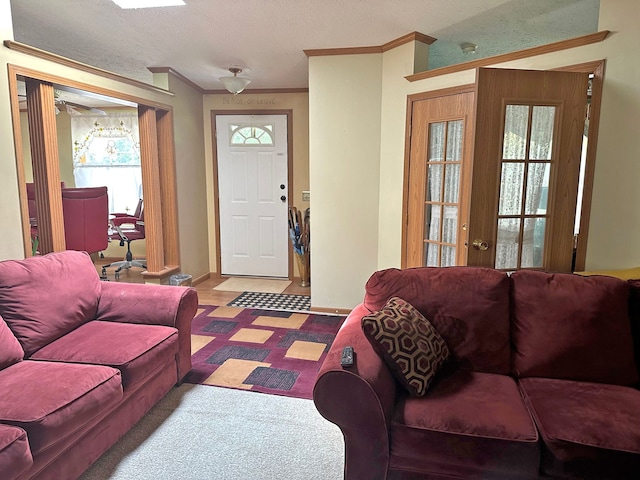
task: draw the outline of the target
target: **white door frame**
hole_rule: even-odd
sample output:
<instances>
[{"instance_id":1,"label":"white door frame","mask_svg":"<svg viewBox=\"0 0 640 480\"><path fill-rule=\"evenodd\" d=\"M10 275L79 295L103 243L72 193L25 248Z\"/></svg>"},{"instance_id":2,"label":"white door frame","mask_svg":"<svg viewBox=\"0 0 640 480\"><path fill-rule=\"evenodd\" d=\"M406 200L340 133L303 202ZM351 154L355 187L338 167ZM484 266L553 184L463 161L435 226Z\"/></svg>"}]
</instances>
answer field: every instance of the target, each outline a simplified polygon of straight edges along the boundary
<instances>
[{"instance_id":1,"label":"white door frame","mask_svg":"<svg viewBox=\"0 0 640 480\"><path fill-rule=\"evenodd\" d=\"M293 110L277 110L211 110L212 145L213 169L214 207L215 211L216 263L216 273L219 277L221 273L221 257L220 208L218 185L219 180L218 169L216 120L218 116L241 115L285 115L287 124L287 167L288 197L286 201L288 207L293 205L292 199L295 192L293 182L293 135L292 128L293 122L292 118ZM293 277L293 266L292 249L287 236L288 266L288 277L291 281Z\"/></svg>"}]
</instances>

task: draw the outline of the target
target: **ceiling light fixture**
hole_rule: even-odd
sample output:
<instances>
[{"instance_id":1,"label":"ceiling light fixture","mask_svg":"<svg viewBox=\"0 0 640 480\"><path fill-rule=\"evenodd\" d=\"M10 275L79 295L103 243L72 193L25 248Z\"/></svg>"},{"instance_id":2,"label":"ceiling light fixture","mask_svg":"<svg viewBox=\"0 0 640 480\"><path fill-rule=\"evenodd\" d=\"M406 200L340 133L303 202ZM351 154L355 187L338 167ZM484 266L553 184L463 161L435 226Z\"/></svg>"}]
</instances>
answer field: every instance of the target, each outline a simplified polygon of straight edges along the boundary
<instances>
[{"instance_id":1,"label":"ceiling light fixture","mask_svg":"<svg viewBox=\"0 0 640 480\"><path fill-rule=\"evenodd\" d=\"M219 79L223 84L227 90L231 93L235 95L242 92L251 81L250 79L243 77L238 77L237 75L242 72L242 69L237 67L230 67L229 70L233 75L233 76L220 77Z\"/></svg>"},{"instance_id":2,"label":"ceiling light fixture","mask_svg":"<svg viewBox=\"0 0 640 480\"><path fill-rule=\"evenodd\" d=\"M185 5L184 0L111 0L122 9L131 9L146 8L159 7L176 6L180 6Z\"/></svg>"},{"instance_id":3,"label":"ceiling light fixture","mask_svg":"<svg viewBox=\"0 0 640 480\"><path fill-rule=\"evenodd\" d=\"M465 54L475 54L478 46L477 45L472 43L467 42L465 43L460 44L461 51Z\"/></svg>"}]
</instances>

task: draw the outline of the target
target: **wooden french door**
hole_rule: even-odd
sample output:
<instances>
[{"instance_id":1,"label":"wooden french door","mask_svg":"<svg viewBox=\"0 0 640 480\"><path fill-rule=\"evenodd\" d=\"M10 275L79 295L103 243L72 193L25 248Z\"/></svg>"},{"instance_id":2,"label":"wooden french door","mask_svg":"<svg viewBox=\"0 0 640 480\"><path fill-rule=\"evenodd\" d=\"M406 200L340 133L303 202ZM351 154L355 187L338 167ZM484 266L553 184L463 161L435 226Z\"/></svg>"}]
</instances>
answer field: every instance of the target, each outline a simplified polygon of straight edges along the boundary
<instances>
[{"instance_id":1,"label":"wooden french door","mask_svg":"<svg viewBox=\"0 0 640 480\"><path fill-rule=\"evenodd\" d=\"M573 230L576 208L582 139L585 116L588 75L581 73L488 69L478 69L474 94L462 93L412 103L411 139L408 189L405 266L435 266L466 265L485 266L508 270L531 268L570 272L573 253ZM461 162L459 175L446 176L446 169L457 162ZM468 115L469 96L474 97L475 107L473 115ZM457 121L463 133L457 136L449 124ZM447 134L437 134L443 127ZM439 185L441 194L435 197ZM468 105L461 111L459 105Z\"/></svg>"},{"instance_id":2,"label":"wooden french door","mask_svg":"<svg viewBox=\"0 0 640 480\"><path fill-rule=\"evenodd\" d=\"M479 69L476 82L476 131L474 145L474 160L470 207L468 265L487 266L507 270L530 268L571 272L574 239L573 234L580 168L582 140L585 122L588 82L588 74L553 71L538 71Z\"/></svg>"},{"instance_id":3,"label":"wooden french door","mask_svg":"<svg viewBox=\"0 0 640 480\"><path fill-rule=\"evenodd\" d=\"M470 91L419 100L413 103L409 176L409 193L406 258L408 266L450 266L466 263L466 249L464 245L468 220L468 193L470 182L470 166L473 140L472 121L474 93Z\"/></svg>"}]
</instances>

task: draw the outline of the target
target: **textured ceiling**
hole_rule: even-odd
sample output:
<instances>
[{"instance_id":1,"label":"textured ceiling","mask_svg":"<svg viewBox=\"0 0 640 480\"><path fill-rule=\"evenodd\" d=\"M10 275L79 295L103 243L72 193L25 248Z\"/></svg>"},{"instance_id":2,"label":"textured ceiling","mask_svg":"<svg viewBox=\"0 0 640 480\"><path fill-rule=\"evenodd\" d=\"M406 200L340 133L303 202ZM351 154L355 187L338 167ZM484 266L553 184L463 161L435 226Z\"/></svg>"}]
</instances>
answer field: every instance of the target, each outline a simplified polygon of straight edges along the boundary
<instances>
[{"instance_id":1,"label":"textured ceiling","mask_svg":"<svg viewBox=\"0 0 640 480\"><path fill-rule=\"evenodd\" d=\"M250 89L279 88L306 88L308 84L308 62L303 49L314 49L381 45L414 31L439 39L430 47L429 68L521 49L596 32L600 0L241 0L186 0L187 6L150 9L122 10L109 0L11 0L15 40L54 53L151 84L152 76L147 67L171 67L204 89L223 89L218 77L226 74L230 65L249 67ZM458 45L471 41L479 46L475 56L463 55Z\"/></svg>"}]
</instances>

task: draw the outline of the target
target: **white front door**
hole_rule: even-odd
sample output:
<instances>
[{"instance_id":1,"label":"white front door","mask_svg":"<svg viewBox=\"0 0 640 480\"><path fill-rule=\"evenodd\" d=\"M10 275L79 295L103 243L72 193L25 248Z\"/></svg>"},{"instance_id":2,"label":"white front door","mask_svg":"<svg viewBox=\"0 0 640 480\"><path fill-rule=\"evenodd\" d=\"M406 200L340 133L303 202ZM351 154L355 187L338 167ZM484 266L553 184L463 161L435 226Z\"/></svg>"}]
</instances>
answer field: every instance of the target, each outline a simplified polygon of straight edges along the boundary
<instances>
[{"instance_id":1,"label":"white front door","mask_svg":"<svg viewBox=\"0 0 640 480\"><path fill-rule=\"evenodd\" d=\"M216 122L221 264L221 274L276 277L288 278L288 164L287 115L216 115Z\"/></svg>"}]
</instances>

